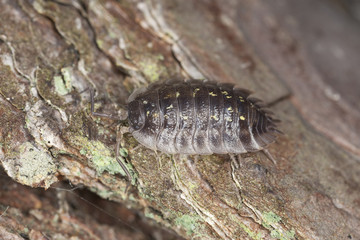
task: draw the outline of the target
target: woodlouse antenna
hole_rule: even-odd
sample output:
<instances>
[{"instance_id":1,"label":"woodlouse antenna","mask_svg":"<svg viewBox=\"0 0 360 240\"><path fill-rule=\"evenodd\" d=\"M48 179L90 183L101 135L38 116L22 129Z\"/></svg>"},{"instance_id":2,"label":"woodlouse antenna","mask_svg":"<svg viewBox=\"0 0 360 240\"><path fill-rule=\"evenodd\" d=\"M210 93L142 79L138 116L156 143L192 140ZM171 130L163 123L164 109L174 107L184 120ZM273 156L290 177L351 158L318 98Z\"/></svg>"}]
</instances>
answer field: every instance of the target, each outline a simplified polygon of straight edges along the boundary
<instances>
[{"instance_id":1,"label":"woodlouse antenna","mask_svg":"<svg viewBox=\"0 0 360 240\"><path fill-rule=\"evenodd\" d=\"M120 120L120 121L124 119L119 119L121 118L115 116L111 114L102 113L98 113L94 111L94 89L90 89L91 106L91 114L94 116L103 117L116 120Z\"/></svg>"}]
</instances>

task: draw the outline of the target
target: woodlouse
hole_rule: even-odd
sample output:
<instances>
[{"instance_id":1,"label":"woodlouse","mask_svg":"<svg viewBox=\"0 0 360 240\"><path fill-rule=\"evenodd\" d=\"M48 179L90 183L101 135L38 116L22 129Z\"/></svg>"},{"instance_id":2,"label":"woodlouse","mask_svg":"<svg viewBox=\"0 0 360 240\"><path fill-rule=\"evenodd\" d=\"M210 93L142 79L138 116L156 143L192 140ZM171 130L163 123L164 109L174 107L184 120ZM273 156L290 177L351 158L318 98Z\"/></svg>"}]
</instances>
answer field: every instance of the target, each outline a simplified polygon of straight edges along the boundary
<instances>
[{"instance_id":1,"label":"woodlouse","mask_svg":"<svg viewBox=\"0 0 360 240\"><path fill-rule=\"evenodd\" d=\"M131 94L128 100L128 114L129 130L137 141L148 148L171 154L226 154L230 153L237 154L262 150L275 140L277 133L281 133L276 127L275 120L271 117L269 112L261 107L259 99L249 98L250 92L246 90L235 88L233 84L218 83L200 80L189 80L185 81L169 80L165 82L157 82L143 88L138 89ZM128 171L124 169L129 177Z\"/></svg>"}]
</instances>

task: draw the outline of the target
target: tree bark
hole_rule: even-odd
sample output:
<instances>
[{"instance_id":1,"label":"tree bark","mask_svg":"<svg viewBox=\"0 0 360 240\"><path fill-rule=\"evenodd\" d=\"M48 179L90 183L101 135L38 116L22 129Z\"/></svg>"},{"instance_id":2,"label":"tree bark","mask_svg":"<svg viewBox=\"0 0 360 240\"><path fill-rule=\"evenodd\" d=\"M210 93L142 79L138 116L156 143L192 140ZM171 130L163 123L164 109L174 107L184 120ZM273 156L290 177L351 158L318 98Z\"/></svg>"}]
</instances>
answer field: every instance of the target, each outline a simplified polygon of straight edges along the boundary
<instances>
[{"instance_id":1,"label":"tree bark","mask_svg":"<svg viewBox=\"0 0 360 240\"><path fill-rule=\"evenodd\" d=\"M5 0L0 2L0 161L3 168L0 177L0 239L7 239L123 239L360 239L360 110L358 106L360 85L359 52L360 46L359 13L349 11L358 3L347 1L260 1L254 0L206 1L155 0L147 1L81 0L75 1L67 0L47 1ZM275 165L260 152L242 155L239 168L234 167L228 155L196 156L170 156L150 150L140 145L128 132L121 136L122 153L128 155L126 164L134 180L128 190L125 174L116 161L115 150L119 120L95 117L90 114L90 89L96 90L95 111L117 116L125 110L126 100L134 89L156 81L174 78L207 78L219 82L229 82L253 91L255 96L264 100L281 121L280 130L284 132L268 149L277 161Z\"/></svg>"}]
</instances>

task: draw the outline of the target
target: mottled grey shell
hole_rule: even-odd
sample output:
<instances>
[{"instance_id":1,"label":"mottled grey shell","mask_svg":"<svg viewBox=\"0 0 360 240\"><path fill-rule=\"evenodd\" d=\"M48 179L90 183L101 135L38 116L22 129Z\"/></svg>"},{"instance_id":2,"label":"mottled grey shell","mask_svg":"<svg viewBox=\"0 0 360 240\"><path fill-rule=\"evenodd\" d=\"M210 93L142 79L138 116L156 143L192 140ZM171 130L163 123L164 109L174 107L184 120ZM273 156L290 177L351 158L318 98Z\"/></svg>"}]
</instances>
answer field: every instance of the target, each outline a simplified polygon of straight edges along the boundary
<instances>
[{"instance_id":1,"label":"mottled grey shell","mask_svg":"<svg viewBox=\"0 0 360 240\"><path fill-rule=\"evenodd\" d=\"M234 88L233 84L218 84L214 82L195 80L180 81L176 80L170 80L165 82L151 84L147 87L136 90L128 99L128 118L131 132L138 142L151 149L173 154L222 154L233 153L237 154L262 150L266 146L274 141L278 132L274 121L267 112L258 105L259 100L248 97L250 92L246 90Z\"/></svg>"}]
</instances>

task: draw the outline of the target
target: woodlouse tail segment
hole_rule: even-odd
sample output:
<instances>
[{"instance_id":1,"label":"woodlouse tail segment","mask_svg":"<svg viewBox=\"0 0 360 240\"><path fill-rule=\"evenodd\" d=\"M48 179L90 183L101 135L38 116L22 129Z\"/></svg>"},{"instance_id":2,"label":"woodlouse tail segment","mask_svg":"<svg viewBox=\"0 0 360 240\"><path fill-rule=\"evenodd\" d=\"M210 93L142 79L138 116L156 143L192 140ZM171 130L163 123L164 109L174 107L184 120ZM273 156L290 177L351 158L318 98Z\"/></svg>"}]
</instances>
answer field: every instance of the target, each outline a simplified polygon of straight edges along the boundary
<instances>
[{"instance_id":1,"label":"woodlouse tail segment","mask_svg":"<svg viewBox=\"0 0 360 240\"><path fill-rule=\"evenodd\" d=\"M280 122L279 120L270 118L269 120L268 118L268 123L266 127L265 128L265 134L264 134L260 137L266 141L271 142L275 141L279 134L283 134L283 132L277 129L277 127L276 123ZM262 151L266 157L270 160L271 160L276 166L277 162L267 149L263 148Z\"/></svg>"}]
</instances>

